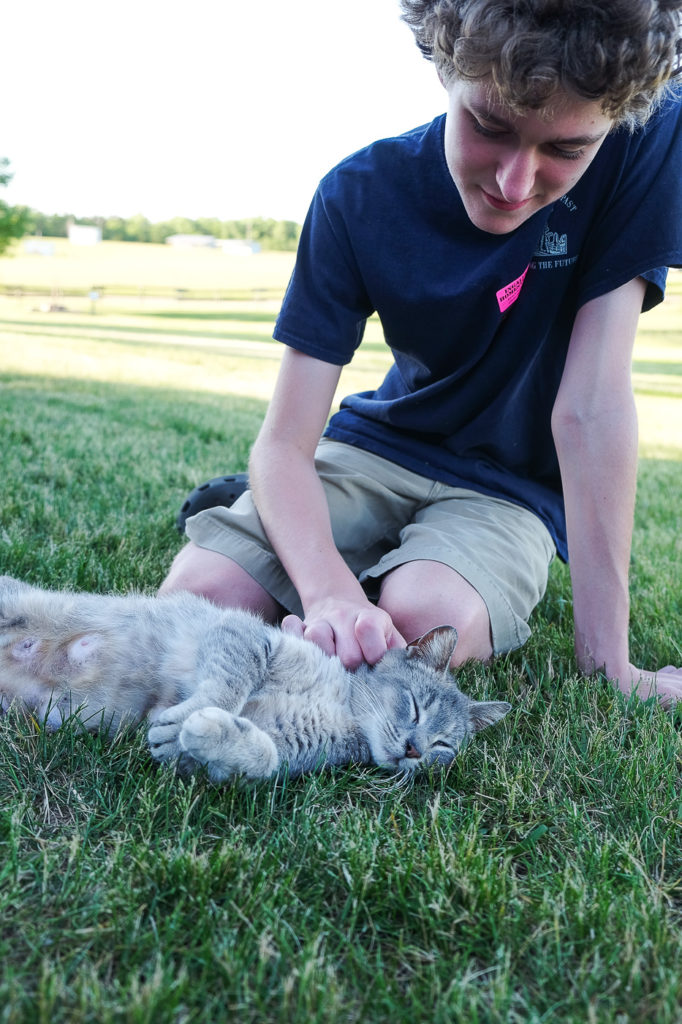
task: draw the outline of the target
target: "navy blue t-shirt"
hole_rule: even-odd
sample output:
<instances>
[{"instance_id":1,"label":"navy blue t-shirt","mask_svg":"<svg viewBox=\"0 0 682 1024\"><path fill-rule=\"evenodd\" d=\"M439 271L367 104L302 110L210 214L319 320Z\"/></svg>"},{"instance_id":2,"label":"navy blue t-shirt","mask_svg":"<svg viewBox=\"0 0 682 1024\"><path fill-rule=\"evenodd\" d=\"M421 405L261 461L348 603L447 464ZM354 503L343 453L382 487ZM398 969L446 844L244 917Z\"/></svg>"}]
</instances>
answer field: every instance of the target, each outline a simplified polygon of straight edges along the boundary
<instances>
[{"instance_id":1,"label":"navy blue t-shirt","mask_svg":"<svg viewBox=\"0 0 682 1024\"><path fill-rule=\"evenodd\" d=\"M395 361L378 389L348 396L328 425L327 436L376 453L426 477L510 500L531 509L547 524L562 558L568 557L560 473L549 422L576 313L583 304L642 275L648 280L645 310L662 299L667 267L682 265L682 121L680 99L672 100L635 134L620 129L609 136L576 186L556 203L540 211L507 235L492 235L474 227L467 215L444 158L444 117L399 137L381 140L343 161L321 181L304 224L296 264L275 329L275 338L315 358L338 365L348 364L362 338L366 319L376 310Z\"/></svg>"}]
</instances>

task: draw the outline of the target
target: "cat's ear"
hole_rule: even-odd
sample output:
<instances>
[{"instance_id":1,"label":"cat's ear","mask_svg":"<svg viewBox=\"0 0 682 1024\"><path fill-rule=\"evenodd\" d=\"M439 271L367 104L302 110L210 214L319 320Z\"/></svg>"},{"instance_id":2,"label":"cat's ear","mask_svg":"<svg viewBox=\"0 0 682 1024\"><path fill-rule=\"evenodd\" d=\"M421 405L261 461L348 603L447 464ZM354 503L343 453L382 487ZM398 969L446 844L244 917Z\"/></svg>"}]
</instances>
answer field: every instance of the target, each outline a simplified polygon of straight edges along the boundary
<instances>
[{"instance_id":1,"label":"cat's ear","mask_svg":"<svg viewBox=\"0 0 682 1024\"><path fill-rule=\"evenodd\" d=\"M478 732L484 728L493 724L499 721L511 710L511 705L506 702L482 701L471 700L469 707L470 719L473 732Z\"/></svg>"},{"instance_id":2,"label":"cat's ear","mask_svg":"<svg viewBox=\"0 0 682 1024\"><path fill-rule=\"evenodd\" d=\"M457 631L453 626L443 625L432 629L418 639L407 645L407 652L409 657L417 657L423 660L437 671L443 672L447 669L456 646L458 636Z\"/></svg>"}]
</instances>

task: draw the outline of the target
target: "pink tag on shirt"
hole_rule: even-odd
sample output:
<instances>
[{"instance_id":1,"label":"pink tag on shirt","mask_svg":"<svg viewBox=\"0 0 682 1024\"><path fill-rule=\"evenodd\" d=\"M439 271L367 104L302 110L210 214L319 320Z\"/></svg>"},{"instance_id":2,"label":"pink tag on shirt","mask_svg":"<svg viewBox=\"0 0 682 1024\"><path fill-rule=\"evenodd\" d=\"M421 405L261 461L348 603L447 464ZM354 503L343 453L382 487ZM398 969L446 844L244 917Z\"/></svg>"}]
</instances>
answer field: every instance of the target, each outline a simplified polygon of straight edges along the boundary
<instances>
[{"instance_id":1,"label":"pink tag on shirt","mask_svg":"<svg viewBox=\"0 0 682 1024\"><path fill-rule=\"evenodd\" d=\"M500 312L504 312L517 300L529 268L527 267L521 276L506 286L499 290L496 294Z\"/></svg>"}]
</instances>

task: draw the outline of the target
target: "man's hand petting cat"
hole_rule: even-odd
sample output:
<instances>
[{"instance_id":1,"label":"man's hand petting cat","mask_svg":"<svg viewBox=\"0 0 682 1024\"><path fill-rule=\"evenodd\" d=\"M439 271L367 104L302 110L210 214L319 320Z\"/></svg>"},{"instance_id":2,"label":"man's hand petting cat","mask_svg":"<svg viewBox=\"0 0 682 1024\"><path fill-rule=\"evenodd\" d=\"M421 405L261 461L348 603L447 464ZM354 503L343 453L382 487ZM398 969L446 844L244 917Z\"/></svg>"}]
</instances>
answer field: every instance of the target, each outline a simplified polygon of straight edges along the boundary
<instances>
[{"instance_id":1,"label":"man's hand petting cat","mask_svg":"<svg viewBox=\"0 0 682 1024\"><path fill-rule=\"evenodd\" d=\"M361 605L346 601L326 601L310 608L304 620L295 615L289 615L282 622L282 630L313 642L329 655L337 655L347 669L354 669L364 662L375 665L388 649L406 647L406 642L396 629L387 613L371 604Z\"/></svg>"}]
</instances>

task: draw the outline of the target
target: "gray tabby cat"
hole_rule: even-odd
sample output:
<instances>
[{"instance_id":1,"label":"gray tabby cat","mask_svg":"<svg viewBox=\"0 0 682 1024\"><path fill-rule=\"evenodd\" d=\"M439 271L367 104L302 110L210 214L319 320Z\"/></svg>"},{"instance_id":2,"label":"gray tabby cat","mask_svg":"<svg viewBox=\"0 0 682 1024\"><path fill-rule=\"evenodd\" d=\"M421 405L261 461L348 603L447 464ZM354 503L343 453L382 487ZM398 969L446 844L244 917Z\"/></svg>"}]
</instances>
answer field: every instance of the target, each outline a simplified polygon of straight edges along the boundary
<instances>
[{"instance_id":1,"label":"gray tabby cat","mask_svg":"<svg viewBox=\"0 0 682 1024\"><path fill-rule=\"evenodd\" d=\"M289 635L244 611L223 609L189 593L160 597L100 595L43 590L4 576L0 578L0 710L16 697L46 719L47 728L56 728L76 709L89 728L117 729L148 717L150 751L159 762L179 759L186 770L203 765L216 783L240 774L252 779L270 777L286 762L292 776L327 764L372 763L397 771L410 771L420 765L449 765L468 736L502 718L510 709L509 703L472 701L461 693L447 667L457 639L453 627L438 627L404 650L390 650L377 665L349 671L310 642Z\"/></svg>"}]
</instances>

